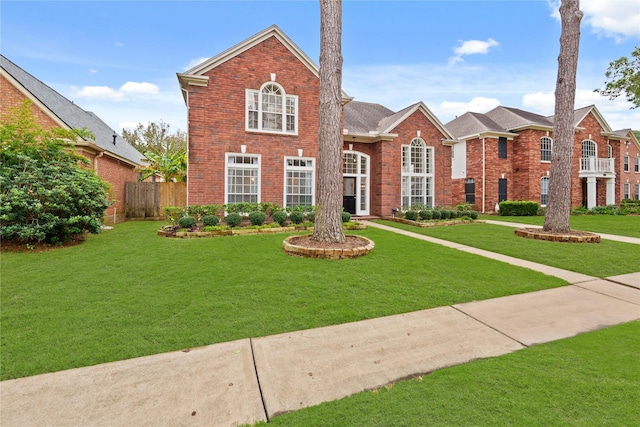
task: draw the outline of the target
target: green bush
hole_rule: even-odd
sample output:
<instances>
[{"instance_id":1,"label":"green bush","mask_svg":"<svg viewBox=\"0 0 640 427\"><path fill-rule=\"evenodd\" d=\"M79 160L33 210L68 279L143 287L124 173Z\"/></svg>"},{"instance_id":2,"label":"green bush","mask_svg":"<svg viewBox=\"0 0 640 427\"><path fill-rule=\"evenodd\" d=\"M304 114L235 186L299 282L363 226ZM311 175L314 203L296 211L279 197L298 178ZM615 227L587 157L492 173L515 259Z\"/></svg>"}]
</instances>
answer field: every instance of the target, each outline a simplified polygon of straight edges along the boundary
<instances>
[{"instance_id":1,"label":"green bush","mask_svg":"<svg viewBox=\"0 0 640 427\"><path fill-rule=\"evenodd\" d=\"M232 212L234 213L229 213L225 219L226 224L230 227L236 227L240 225L242 223L243 217L238 213Z\"/></svg>"},{"instance_id":2,"label":"green bush","mask_svg":"<svg viewBox=\"0 0 640 427\"><path fill-rule=\"evenodd\" d=\"M251 225L258 226L264 224L266 217L265 213L261 211L256 211L249 213L249 220L251 224Z\"/></svg>"},{"instance_id":3,"label":"green bush","mask_svg":"<svg viewBox=\"0 0 640 427\"><path fill-rule=\"evenodd\" d=\"M431 220L433 217L432 211L428 210L422 210L418 212L420 219L425 220Z\"/></svg>"},{"instance_id":4,"label":"green bush","mask_svg":"<svg viewBox=\"0 0 640 427\"><path fill-rule=\"evenodd\" d=\"M187 207L187 215L195 218L197 222L201 220L205 215L205 206L201 205L192 205Z\"/></svg>"},{"instance_id":5,"label":"green bush","mask_svg":"<svg viewBox=\"0 0 640 427\"><path fill-rule=\"evenodd\" d=\"M202 222L205 227L210 226L215 226L219 223L219 219L217 216L213 215L207 215L202 218Z\"/></svg>"},{"instance_id":6,"label":"green bush","mask_svg":"<svg viewBox=\"0 0 640 427\"><path fill-rule=\"evenodd\" d=\"M342 223L346 223L350 221L351 219L351 215L349 212L343 211L341 214Z\"/></svg>"},{"instance_id":7,"label":"green bush","mask_svg":"<svg viewBox=\"0 0 640 427\"><path fill-rule=\"evenodd\" d=\"M178 220L178 225L182 228L191 228L195 226L196 226L196 218L192 216L184 216Z\"/></svg>"},{"instance_id":8,"label":"green bush","mask_svg":"<svg viewBox=\"0 0 640 427\"><path fill-rule=\"evenodd\" d=\"M444 210L444 209L440 211L441 215L441 219L449 219L450 217L450 212L448 210Z\"/></svg>"},{"instance_id":9,"label":"green bush","mask_svg":"<svg viewBox=\"0 0 640 427\"><path fill-rule=\"evenodd\" d=\"M608 205L606 206L597 206L593 208L590 210L592 214L599 215L617 215L621 214L619 208L615 205Z\"/></svg>"},{"instance_id":10,"label":"green bush","mask_svg":"<svg viewBox=\"0 0 640 427\"><path fill-rule=\"evenodd\" d=\"M179 219L186 215L186 210L184 207L174 206L168 206L163 208L166 219L172 222L172 224L177 225Z\"/></svg>"},{"instance_id":11,"label":"green bush","mask_svg":"<svg viewBox=\"0 0 640 427\"><path fill-rule=\"evenodd\" d=\"M64 141L77 140L79 136L93 138L87 130L53 128L46 131L37 124L31 112L31 103L27 101L10 111L0 125L0 238L27 243L43 242L56 244L68 241L85 232L96 233L100 231L105 210L109 205L109 185L94 173L87 158L71 152L72 147Z\"/></svg>"},{"instance_id":12,"label":"green bush","mask_svg":"<svg viewBox=\"0 0 640 427\"><path fill-rule=\"evenodd\" d=\"M471 210L473 211L468 211L467 217L468 215L472 220L476 220L478 217L478 213L479 212Z\"/></svg>"},{"instance_id":13,"label":"green bush","mask_svg":"<svg viewBox=\"0 0 640 427\"><path fill-rule=\"evenodd\" d=\"M419 220L418 219L419 215L418 211L413 210L409 210L404 213L404 215L405 219L415 221Z\"/></svg>"},{"instance_id":14,"label":"green bush","mask_svg":"<svg viewBox=\"0 0 640 427\"><path fill-rule=\"evenodd\" d=\"M640 214L640 200L623 199L620 204L620 214L624 215L631 214Z\"/></svg>"},{"instance_id":15,"label":"green bush","mask_svg":"<svg viewBox=\"0 0 640 427\"><path fill-rule=\"evenodd\" d=\"M502 216L536 216L538 211L539 205L537 202L529 201L504 201L499 203L499 214Z\"/></svg>"},{"instance_id":16,"label":"green bush","mask_svg":"<svg viewBox=\"0 0 640 427\"><path fill-rule=\"evenodd\" d=\"M291 212L290 217L291 222L295 224L301 224L304 220L304 212L296 210L295 210Z\"/></svg>"},{"instance_id":17,"label":"green bush","mask_svg":"<svg viewBox=\"0 0 640 427\"><path fill-rule=\"evenodd\" d=\"M442 219L441 218L441 211L437 210L433 210L432 212L432 216L434 220Z\"/></svg>"},{"instance_id":18,"label":"green bush","mask_svg":"<svg viewBox=\"0 0 640 427\"><path fill-rule=\"evenodd\" d=\"M288 217L286 212L284 211L280 211L273 213L272 218L274 222L278 223L281 227L285 226Z\"/></svg>"},{"instance_id":19,"label":"green bush","mask_svg":"<svg viewBox=\"0 0 640 427\"><path fill-rule=\"evenodd\" d=\"M312 223L316 222L315 221L315 212L309 212L307 213L306 214L306 220Z\"/></svg>"},{"instance_id":20,"label":"green bush","mask_svg":"<svg viewBox=\"0 0 640 427\"><path fill-rule=\"evenodd\" d=\"M203 216L217 216L219 215L222 208L222 205L216 204L210 204L208 205L204 205L203 208Z\"/></svg>"}]
</instances>

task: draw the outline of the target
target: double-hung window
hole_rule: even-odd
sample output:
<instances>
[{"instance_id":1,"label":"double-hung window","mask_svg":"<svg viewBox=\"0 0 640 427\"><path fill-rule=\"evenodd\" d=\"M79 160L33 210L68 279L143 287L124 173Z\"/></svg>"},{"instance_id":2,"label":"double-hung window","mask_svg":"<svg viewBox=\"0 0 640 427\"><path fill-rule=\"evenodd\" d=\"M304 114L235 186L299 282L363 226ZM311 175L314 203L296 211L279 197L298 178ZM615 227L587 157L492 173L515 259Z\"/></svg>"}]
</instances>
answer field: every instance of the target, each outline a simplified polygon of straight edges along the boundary
<instances>
[{"instance_id":1,"label":"double-hung window","mask_svg":"<svg viewBox=\"0 0 640 427\"><path fill-rule=\"evenodd\" d=\"M640 157L636 156L634 160L634 172L638 173L639 171L640 173Z\"/></svg>"},{"instance_id":2,"label":"double-hung window","mask_svg":"<svg viewBox=\"0 0 640 427\"><path fill-rule=\"evenodd\" d=\"M260 155L238 154L227 153L226 158L225 193L225 203L232 204L246 202L255 203L260 201Z\"/></svg>"},{"instance_id":3,"label":"double-hung window","mask_svg":"<svg viewBox=\"0 0 640 427\"><path fill-rule=\"evenodd\" d=\"M542 137L540 141L541 153L541 161L546 162L550 162L551 160L552 144L552 139L548 137Z\"/></svg>"},{"instance_id":4,"label":"double-hung window","mask_svg":"<svg viewBox=\"0 0 640 427\"><path fill-rule=\"evenodd\" d=\"M401 190L402 198L402 206L406 208L410 208L414 205L421 205L427 207L433 207L433 147L427 147L423 139L418 138L414 138L410 145L402 145L402 186Z\"/></svg>"},{"instance_id":5,"label":"double-hung window","mask_svg":"<svg viewBox=\"0 0 640 427\"><path fill-rule=\"evenodd\" d=\"M298 101L297 96L291 95L287 95L282 87L276 83L271 82L263 85L260 90L246 89L246 102L247 106L246 117L246 129L250 131L256 131L289 134L297 135L298 123Z\"/></svg>"},{"instance_id":6,"label":"double-hung window","mask_svg":"<svg viewBox=\"0 0 640 427\"><path fill-rule=\"evenodd\" d=\"M624 183L623 188L623 198L626 199L630 199L630 183Z\"/></svg>"},{"instance_id":7,"label":"double-hung window","mask_svg":"<svg viewBox=\"0 0 640 427\"><path fill-rule=\"evenodd\" d=\"M629 156L624 156L623 159L623 171L625 172L629 172L630 170L630 160Z\"/></svg>"},{"instance_id":8,"label":"double-hung window","mask_svg":"<svg viewBox=\"0 0 640 427\"><path fill-rule=\"evenodd\" d=\"M544 206L548 205L547 204L548 199L549 183L549 178L550 177L546 176L541 178L540 184L541 192L540 204Z\"/></svg>"},{"instance_id":9,"label":"double-hung window","mask_svg":"<svg viewBox=\"0 0 640 427\"><path fill-rule=\"evenodd\" d=\"M498 157L501 158L507 158L507 138L505 137L499 137L498 140Z\"/></svg>"},{"instance_id":10,"label":"double-hung window","mask_svg":"<svg viewBox=\"0 0 640 427\"><path fill-rule=\"evenodd\" d=\"M314 159L305 158L285 157L285 207L294 208L297 206L301 206L309 208L314 205L314 181L315 171L314 167L315 163Z\"/></svg>"}]
</instances>

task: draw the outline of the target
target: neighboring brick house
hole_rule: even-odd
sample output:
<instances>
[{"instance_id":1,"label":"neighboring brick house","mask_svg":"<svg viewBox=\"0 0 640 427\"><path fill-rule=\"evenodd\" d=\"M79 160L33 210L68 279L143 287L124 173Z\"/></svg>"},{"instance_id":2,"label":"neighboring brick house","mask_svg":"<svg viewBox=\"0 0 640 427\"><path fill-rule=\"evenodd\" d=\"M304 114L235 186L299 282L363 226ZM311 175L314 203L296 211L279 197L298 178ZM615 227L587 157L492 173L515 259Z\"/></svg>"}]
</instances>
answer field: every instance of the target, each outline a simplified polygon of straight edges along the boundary
<instances>
[{"instance_id":1,"label":"neighboring brick house","mask_svg":"<svg viewBox=\"0 0 640 427\"><path fill-rule=\"evenodd\" d=\"M445 125L460 142L452 148L453 204L467 201L483 212L495 210L498 203L504 200L534 200L545 206L547 201L551 153L553 142L553 117L546 117L522 110L500 106L484 114L467 112ZM594 105L574 110L575 135L573 149L571 193L571 206L589 208L619 203L627 194L633 197L636 185L640 188L640 173L636 173L635 165L640 166L638 141L630 130L613 131Z\"/></svg>"},{"instance_id":2,"label":"neighboring brick house","mask_svg":"<svg viewBox=\"0 0 640 427\"><path fill-rule=\"evenodd\" d=\"M318 148L319 67L276 26L272 26L191 69L177 75L188 111L188 204L219 204L243 202L273 202L282 206L315 205ZM380 105L354 101L343 92L343 201L345 210L357 215L391 215L393 209L413 204L434 205L451 205L451 146L456 142L450 133L422 102L416 103L396 113Z\"/></svg>"},{"instance_id":3,"label":"neighboring brick house","mask_svg":"<svg viewBox=\"0 0 640 427\"><path fill-rule=\"evenodd\" d=\"M95 135L95 140L80 140L75 142L76 151L89 159L92 167L98 175L110 184L115 202L105 211L104 224L125 221L125 182L137 181L138 174L135 168L141 165L142 155L126 141L94 114L84 110L4 57L0 54L0 115L5 115L10 109L19 106L26 98L32 102L32 110L40 126L47 130L56 126L64 129L79 128L87 128Z\"/></svg>"}]
</instances>

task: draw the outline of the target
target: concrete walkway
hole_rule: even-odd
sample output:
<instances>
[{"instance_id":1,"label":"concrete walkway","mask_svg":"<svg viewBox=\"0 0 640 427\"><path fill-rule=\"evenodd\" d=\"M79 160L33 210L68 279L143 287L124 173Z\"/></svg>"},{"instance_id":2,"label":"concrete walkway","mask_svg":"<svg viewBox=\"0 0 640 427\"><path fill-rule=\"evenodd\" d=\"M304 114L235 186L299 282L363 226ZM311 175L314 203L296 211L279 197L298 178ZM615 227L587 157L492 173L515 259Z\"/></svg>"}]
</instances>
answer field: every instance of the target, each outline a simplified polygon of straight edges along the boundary
<instances>
[{"instance_id":1,"label":"concrete walkway","mask_svg":"<svg viewBox=\"0 0 640 427\"><path fill-rule=\"evenodd\" d=\"M20 426L231 426L267 420L273 416L383 386L389 383L476 359L498 356L531 346L618 324L640 319L640 272L603 279L596 278L509 257L369 222L370 227L384 229L560 277L571 284L565 287L409 313L345 324L226 343L0 382L0 423L1 427Z\"/></svg>"}]
</instances>

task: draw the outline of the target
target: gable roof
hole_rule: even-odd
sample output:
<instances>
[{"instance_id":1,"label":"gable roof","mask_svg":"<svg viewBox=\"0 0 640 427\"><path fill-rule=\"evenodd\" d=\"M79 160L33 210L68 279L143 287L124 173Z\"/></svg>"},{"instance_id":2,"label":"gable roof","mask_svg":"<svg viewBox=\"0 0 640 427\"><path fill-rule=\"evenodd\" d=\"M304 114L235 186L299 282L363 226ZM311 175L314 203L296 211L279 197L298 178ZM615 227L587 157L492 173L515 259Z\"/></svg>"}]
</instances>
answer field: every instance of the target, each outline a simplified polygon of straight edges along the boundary
<instances>
[{"instance_id":1,"label":"gable roof","mask_svg":"<svg viewBox=\"0 0 640 427\"><path fill-rule=\"evenodd\" d=\"M455 138L462 140L480 138L484 136L495 137L503 136L508 137L516 136L516 134L506 131L504 127L497 123L485 114L471 112L467 112L462 115L449 122L445 125Z\"/></svg>"},{"instance_id":2,"label":"gable roof","mask_svg":"<svg viewBox=\"0 0 640 427\"><path fill-rule=\"evenodd\" d=\"M6 78L48 115L62 128L88 128L96 137L92 140L84 138L83 141L96 146L109 154L134 166L142 165L142 155L95 114L84 110L18 66L2 55L0 55L0 73ZM116 136L114 145L114 135Z\"/></svg>"},{"instance_id":3,"label":"gable roof","mask_svg":"<svg viewBox=\"0 0 640 427\"><path fill-rule=\"evenodd\" d=\"M422 101L409 106L397 112L395 112L379 104L354 101L352 101L344 106L344 130L343 134L354 137L360 142L369 142L380 139L393 139L398 135L392 133L394 129L406 119L417 111L425 115L429 120L443 135L443 142L454 143L454 137L449 131L426 106Z\"/></svg>"},{"instance_id":4,"label":"gable roof","mask_svg":"<svg viewBox=\"0 0 640 427\"><path fill-rule=\"evenodd\" d=\"M530 112L511 107L499 106L486 113L486 116L491 119L501 127L502 129L510 131L515 131L526 128L535 128L545 130L553 130L553 121L546 117Z\"/></svg>"}]
</instances>

